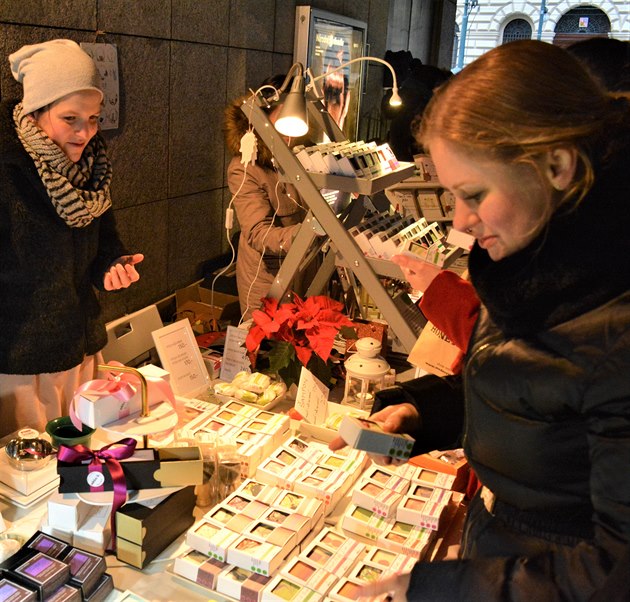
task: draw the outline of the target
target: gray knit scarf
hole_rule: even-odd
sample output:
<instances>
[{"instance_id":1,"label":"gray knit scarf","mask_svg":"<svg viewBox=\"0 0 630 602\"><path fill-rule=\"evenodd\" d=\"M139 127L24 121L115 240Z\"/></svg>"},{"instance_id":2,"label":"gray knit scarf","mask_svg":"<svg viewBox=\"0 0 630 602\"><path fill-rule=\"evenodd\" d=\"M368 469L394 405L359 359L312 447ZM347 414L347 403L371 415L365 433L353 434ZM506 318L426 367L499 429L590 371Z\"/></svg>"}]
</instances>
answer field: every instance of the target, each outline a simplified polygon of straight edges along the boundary
<instances>
[{"instance_id":1,"label":"gray knit scarf","mask_svg":"<svg viewBox=\"0 0 630 602\"><path fill-rule=\"evenodd\" d=\"M105 151L105 142L98 133L92 138L86 147L79 162L75 163L23 112L22 103L15 106L13 116L18 137L25 149L33 160L43 183L57 213L70 227L79 228L89 225L93 219L100 216L111 206L110 187L112 172L111 165Z\"/></svg>"}]
</instances>

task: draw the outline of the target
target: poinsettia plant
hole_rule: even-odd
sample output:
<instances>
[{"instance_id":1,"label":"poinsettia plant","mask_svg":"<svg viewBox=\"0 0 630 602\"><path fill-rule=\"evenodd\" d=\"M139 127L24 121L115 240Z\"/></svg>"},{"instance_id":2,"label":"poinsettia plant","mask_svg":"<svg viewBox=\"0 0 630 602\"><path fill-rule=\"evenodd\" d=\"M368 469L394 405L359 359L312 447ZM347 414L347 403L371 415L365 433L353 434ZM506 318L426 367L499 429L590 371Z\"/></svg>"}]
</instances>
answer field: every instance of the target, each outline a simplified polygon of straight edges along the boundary
<instances>
[{"instance_id":1,"label":"poinsettia plant","mask_svg":"<svg viewBox=\"0 0 630 602\"><path fill-rule=\"evenodd\" d=\"M279 303L278 299L267 298L263 300L262 308L252 313L253 324L246 338L246 347L249 352L257 352L266 340L269 344L269 371L277 373L288 386L299 381L301 366L305 366L326 385L330 386L332 373L329 361L336 336L340 333L348 338L356 337L352 322L343 312L343 304L326 296L313 296L303 299L294 293L292 303Z\"/></svg>"}]
</instances>

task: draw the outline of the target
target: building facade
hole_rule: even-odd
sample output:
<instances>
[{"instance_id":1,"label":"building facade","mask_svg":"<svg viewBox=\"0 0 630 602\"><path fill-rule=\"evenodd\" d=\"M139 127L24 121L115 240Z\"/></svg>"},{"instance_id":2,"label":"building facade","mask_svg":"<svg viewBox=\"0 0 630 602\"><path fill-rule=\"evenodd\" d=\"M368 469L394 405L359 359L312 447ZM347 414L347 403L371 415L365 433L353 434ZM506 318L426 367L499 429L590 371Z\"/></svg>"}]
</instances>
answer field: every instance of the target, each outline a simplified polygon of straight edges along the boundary
<instances>
[{"instance_id":1,"label":"building facade","mask_svg":"<svg viewBox=\"0 0 630 602\"><path fill-rule=\"evenodd\" d=\"M553 1L536 0L532 1L514 0L510 2L487 0L458 0L452 65L454 69L463 67L485 52L503 43L517 39L528 38L537 39L564 46L581 38L602 35L624 40L630 40L630 2L626 0L603 0L589 3L569 0Z\"/></svg>"}]
</instances>

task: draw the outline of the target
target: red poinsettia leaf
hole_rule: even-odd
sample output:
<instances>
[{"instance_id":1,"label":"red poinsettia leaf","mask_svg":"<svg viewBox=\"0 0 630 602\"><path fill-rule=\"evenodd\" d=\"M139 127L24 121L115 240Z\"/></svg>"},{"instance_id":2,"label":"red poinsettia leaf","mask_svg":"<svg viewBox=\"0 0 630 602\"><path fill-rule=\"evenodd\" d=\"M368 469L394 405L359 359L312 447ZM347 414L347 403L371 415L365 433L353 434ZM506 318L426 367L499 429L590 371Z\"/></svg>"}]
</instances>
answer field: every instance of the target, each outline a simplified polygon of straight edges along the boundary
<instances>
[{"instance_id":1,"label":"red poinsettia leaf","mask_svg":"<svg viewBox=\"0 0 630 602\"><path fill-rule=\"evenodd\" d=\"M255 351L259 346L262 341L266 338L266 334L264 330L260 327L255 325L249 331L245 342L247 350L251 352Z\"/></svg>"},{"instance_id":2,"label":"red poinsettia leaf","mask_svg":"<svg viewBox=\"0 0 630 602\"><path fill-rule=\"evenodd\" d=\"M301 346L296 346L295 349L296 354L302 365L306 366L311 358L313 351L309 348Z\"/></svg>"},{"instance_id":3,"label":"red poinsettia leaf","mask_svg":"<svg viewBox=\"0 0 630 602\"><path fill-rule=\"evenodd\" d=\"M279 300L274 298L267 297L267 298L262 299L262 311L268 315L268 316L273 317L277 311Z\"/></svg>"}]
</instances>

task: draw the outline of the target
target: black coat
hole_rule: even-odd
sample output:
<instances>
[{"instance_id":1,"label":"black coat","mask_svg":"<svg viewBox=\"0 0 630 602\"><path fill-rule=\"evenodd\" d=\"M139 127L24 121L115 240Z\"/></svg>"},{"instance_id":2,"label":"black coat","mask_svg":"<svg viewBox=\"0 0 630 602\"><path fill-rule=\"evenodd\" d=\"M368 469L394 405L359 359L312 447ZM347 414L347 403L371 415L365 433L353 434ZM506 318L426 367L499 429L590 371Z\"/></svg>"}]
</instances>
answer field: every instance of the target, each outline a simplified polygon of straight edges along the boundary
<instances>
[{"instance_id":1,"label":"black coat","mask_svg":"<svg viewBox=\"0 0 630 602\"><path fill-rule=\"evenodd\" d=\"M127 253L116 232L114 217L111 208L85 228L70 228L57 214L48 196L33 162L18 139L12 117L14 102L1 102L0 107L0 374L34 374L63 371L81 363L85 355L93 354L103 348L107 339L95 287L102 288L104 272L115 259Z\"/></svg>"},{"instance_id":2,"label":"black coat","mask_svg":"<svg viewBox=\"0 0 630 602\"><path fill-rule=\"evenodd\" d=\"M630 545L630 239L630 146L624 133L626 147L614 154L614 160L596 161L597 182L576 211L557 213L544 233L527 248L494 263L480 247L474 247L470 257L470 275L483 304L467 354L463 376L464 404L457 405L455 390L435 377L414 384L415 401L423 417L419 442L429 436L434 447L452 445L455 433L449 426L463 424L463 445L472 468L499 501L490 514L478 497L470 506L458 561L416 564L408 593L408 600L507 600L585 600L605 586L612 569ZM438 412L442 391L449 410Z\"/></svg>"}]
</instances>

